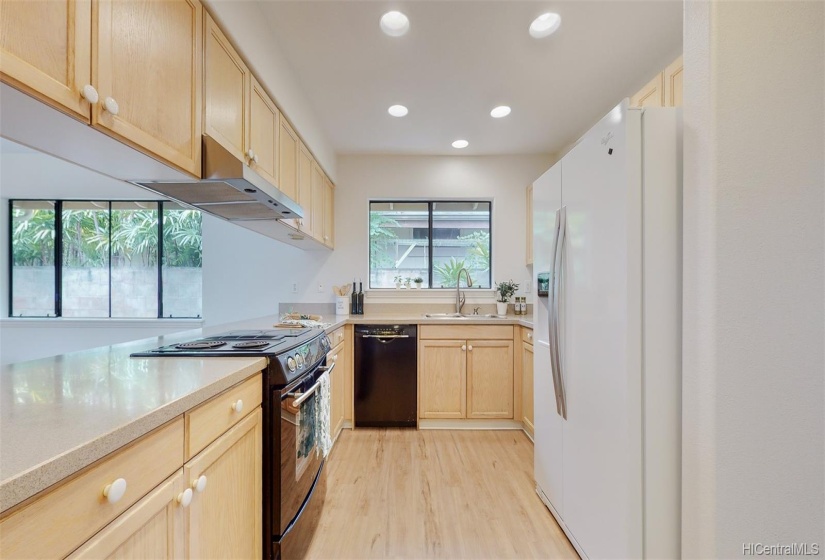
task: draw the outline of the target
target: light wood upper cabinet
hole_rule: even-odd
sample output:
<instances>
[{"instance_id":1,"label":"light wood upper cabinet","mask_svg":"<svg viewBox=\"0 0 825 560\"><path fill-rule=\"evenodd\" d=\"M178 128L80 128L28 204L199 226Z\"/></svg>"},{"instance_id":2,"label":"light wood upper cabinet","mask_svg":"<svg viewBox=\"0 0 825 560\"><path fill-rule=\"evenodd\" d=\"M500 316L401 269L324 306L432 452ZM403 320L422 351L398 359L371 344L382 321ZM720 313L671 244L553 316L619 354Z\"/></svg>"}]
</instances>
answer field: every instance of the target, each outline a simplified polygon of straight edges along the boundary
<instances>
[{"instance_id":1,"label":"light wood upper cabinet","mask_svg":"<svg viewBox=\"0 0 825 560\"><path fill-rule=\"evenodd\" d=\"M461 419L466 417L466 367L467 361L466 340L420 340L419 345L419 417L424 419L445 418Z\"/></svg>"},{"instance_id":2,"label":"light wood upper cabinet","mask_svg":"<svg viewBox=\"0 0 825 560\"><path fill-rule=\"evenodd\" d=\"M261 516L262 476L262 410L258 407L184 466L184 478L191 484L205 476L205 486L201 492L195 491L191 505L186 510L186 518L189 558L260 558L262 553L262 520Z\"/></svg>"},{"instance_id":3,"label":"light wood upper cabinet","mask_svg":"<svg viewBox=\"0 0 825 560\"><path fill-rule=\"evenodd\" d=\"M311 210L312 233L314 238L319 241L324 242L324 210L325 188L325 178L323 172L313 158L311 176L312 199Z\"/></svg>"},{"instance_id":4,"label":"light wood upper cabinet","mask_svg":"<svg viewBox=\"0 0 825 560\"><path fill-rule=\"evenodd\" d=\"M250 137L249 148L253 154L253 158L250 164L254 170L271 183L279 187L277 178L278 172L278 137L280 129L280 113L264 89L254 76L250 75L251 81L250 93L251 97L250 108ZM287 195L294 200L294 196Z\"/></svg>"},{"instance_id":5,"label":"light wood upper cabinet","mask_svg":"<svg viewBox=\"0 0 825 560\"><path fill-rule=\"evenodd\" d=\"M664 74L664 82L665 106L670 107L682 107L683 80L684 68L682 55L665 69Z\"/></svg>"},{"instance_id":6,"label":"light wood upper cabinet","mask_svg":"<svg viewBox=\"0 0 825 560\"><path fill-rule=\"evenodd\" d=\"M0 74L2 80L75 117L90 123L91 105L82 95L84 86L91 86L91 0L57 0L38 2L27 0L1 0L0 5Z\"/></svg>"},{"instance_id":7,"label":"light wood upper cabinet","mask_svg":"<svg viewBox=\"0 0 825 560\"><path fill-rule=\"evenodd\" d=\"M467 418L513 418L513 340L467 340Z\"/></svg>"},{"instance_id":8,"label":"light wood upper cabinet","mask_svg":"<svg viewBox=\"0 0 825 560\"><path fill-rule=\"evenodd\" d=\"M682 107L683 74L683 57L681 56L655 76L655 77L630 99L630 107Z\"/></svg>"},{"instance_id":9,"label":"light wood upper cabinet","mask_svg":"<svg viewBox=\"0 0 825 560\"><path fill-rule=\"evenodd\" d=\"M534 383L533 376L533 345L529 343L522 341L521 345L522 351L522 422L526 430L532 437L534 433L534 404L533 387Z\"/></svg>"},{"instance_id":10,"label":"light wood upper cabinet","mask_svg":"<svg viewBox=\"0 0 825 560\"><path fill-rule=\"evenodd\" d=\"M92 80L101 99L92 109L92 124L125 141L142 148L187 172L200 176L201 166L202 96L203 10L199 0L181 0L174 2L158 2L154 0L131 0L127 2L106 0L93 2L92 19Z\"/></svg>"},{"instance_id":11,"label":"light wood upper cabinet","mask_svg":"<svg viewBox=\"0 0 825 560\"><path fill-rule=\"evenodd\" d=\"M312 186L313 168L314 160L308 150L299 140L297 157L298 161L297 171L298 191L298 196L297 201L304 211L304 217L298 221L299 229L314 237L315 224L312 219L313 190Z\"/></svg>"},{"instance_id":12,"label":"light wood upper cabinet","mask_svg":"<svg viewBox=\"0 0 825 560\"><path fill-rule=\"evenodd\" d=\"M240 160L246 161L246 154L249 137L250 116L249 105L251 81L248 68L208 12L205 16L204 31L204 131Z\"/></svg>"},{"instance_id":13,"label":"light wood upper cabinet","mask_svg":"<svg viewBox=\"0 0 825 560\"><path fill-rule=\"evenodd\" d=\"M102 530L69 556L70 560L113 558L125 558L167 560L185 558L184 498L185 486L183 470L181 469Z\"/></svg>"},{"instance_id":14,"label":"light wood upper cabinet","mask_svg":"<svg viewBox=\"0 0 825 560\"><path fill-rule=\"evenodd\" d=\"M279 123L279 131L278 136L279 148L278 150L280 159L278 171L278 186L282 192L292 199L297 201L307 212L308 207L304 207L299 198L298 188L299 174L299 147L300 141L296 133L287 120L282 116Z\"/></svg>"},{"instance_id":15,"label":"light wood upper cabinet","mask_svg":"<svg viewBox=\"0 0 825 560\"><path fill-rule=\"evenodd\" d=\"M630 99L630 107L664 107L664 78L663 73L659 73L635 95Z\"/></svg>"},{"instance_id":16,"label":"light wood upper cabinet","mask_svg":"<svg viewBox=\"0 0 825 560\"><path fill-rule=\"evenodd\" d=\"M323 202L324 226L323 243L330 248L334 248L334 187L328 177L324 176L324 197Z\"/></svg>"},{"instance_id":17,"label":"light wood upper cabinet","mask_svg":"<svg viewBox=\"0 0 825 560\"><path fill-rule=\"evenodd\" d=\"M526 190L526 261L527 265L533 265L533 186L531 183Z\"/></svg>"}]
</instances>

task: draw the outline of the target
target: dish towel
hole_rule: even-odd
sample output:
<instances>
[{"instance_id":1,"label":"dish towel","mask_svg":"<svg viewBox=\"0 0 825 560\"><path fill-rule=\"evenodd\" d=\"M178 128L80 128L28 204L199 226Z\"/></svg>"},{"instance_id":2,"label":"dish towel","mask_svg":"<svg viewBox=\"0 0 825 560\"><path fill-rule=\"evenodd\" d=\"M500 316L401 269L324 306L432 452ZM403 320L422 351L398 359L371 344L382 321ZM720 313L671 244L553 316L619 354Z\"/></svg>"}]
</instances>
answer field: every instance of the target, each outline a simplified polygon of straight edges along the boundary
<instances>
[{"instance_id":1,"label":"dish towel","mask_svg":"<svg viewBox=\"0 0 825 560\"><path fill-rule=\"evenodd\" d=\"M316 438L320 452L325 459L331 449L332 443L330 436L330 380L329 373L325 372L319 379L320 385L316 393L316 404L315 408L316 420L315 424L317 429Z\"/></svg>"}]
</instances>

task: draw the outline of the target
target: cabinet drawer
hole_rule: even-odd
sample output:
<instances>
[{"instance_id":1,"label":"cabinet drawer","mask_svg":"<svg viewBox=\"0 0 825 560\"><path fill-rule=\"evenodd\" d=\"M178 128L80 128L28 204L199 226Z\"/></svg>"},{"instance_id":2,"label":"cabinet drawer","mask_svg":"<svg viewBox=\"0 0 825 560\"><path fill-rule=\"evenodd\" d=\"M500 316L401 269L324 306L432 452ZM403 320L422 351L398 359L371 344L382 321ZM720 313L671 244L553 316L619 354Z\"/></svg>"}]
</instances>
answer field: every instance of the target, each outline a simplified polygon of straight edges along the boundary
<instances>
[{"instance_id":1,"label":"cabinet drawer","mask_svg":"<svg viewBox=\"0 0 825 560\"><path fill-rule=\"evenodd\" d=\"M419 338L424 339L480 339L513 340L513 325L488 325L420 325L419 330Z\"/></svg>"},{"instance_id":2,"label":"cabinet drawer","mask_svg":"<svg viewBox=\"0 0 825 560\"><path fill-rule=\"evenodd\" d=\"M342 343L345 339L345 329L343 326L339 328L328 334L329 340L330 340L330 344L333 348Z\"/></svg>"},{"instance_id":3,"label":"cabinet drawer","mask_svg":"<svg viewBox=\"0 0 825 560\"><path fill-rule=\"evenodd\" d=\"M260 373L224 391L198 407L186 413L186 434L185 459L189 460L248 414L256 409L262 403L262 377Z\"/></svg>"},{"instance_id":4,"label":"cabinet drawer","mask_svg":"<svg viewBox=\"0 0 825 560\"><path fill-rule=\"evenodd\" d=\"M527 343L529 344L533 344L533 330L528 328L523 328L521 329L522 337L522 341Z\"/></svg>"},{"instance_id":5,"label":"cabinet drawer","mask_svg":"<svg viewBox=\"0 0 825 560\"><path fill-rule=\"evenodd\" d=\"M90 467L74 478L49 491L29 505L0 521L0 558L63 558L135 503L183 465L183 448L184 424L182 416L106 457ZM104 489L118 479L126 480L126 488L120 499L110 504L114 491L109 491L109 499L104 495Z\"/></svg>"},{"instance_id":6,"label":"cabinet drawer","mask_svg":"<svg viewBox=\"0 0 825 560\"><path fill-rule=\"evenodd\" d=\"M327 355L327 366L333 365L331 363L338 360L342 358L344 347L344 343L342 342L329 351Z\"/></svg>"}]
</instances>

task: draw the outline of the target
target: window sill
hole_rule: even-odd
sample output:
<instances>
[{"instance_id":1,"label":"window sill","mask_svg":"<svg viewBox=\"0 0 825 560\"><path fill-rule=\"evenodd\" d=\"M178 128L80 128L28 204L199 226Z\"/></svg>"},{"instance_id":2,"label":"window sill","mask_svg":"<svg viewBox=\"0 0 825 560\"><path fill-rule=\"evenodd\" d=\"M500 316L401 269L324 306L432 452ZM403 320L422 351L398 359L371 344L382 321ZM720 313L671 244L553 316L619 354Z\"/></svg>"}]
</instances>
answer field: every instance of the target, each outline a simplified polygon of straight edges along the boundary
<instances>
[{"instance_id":1,"label":"window sill","mask_svg":"<svg viewBox=\"0 0 825 560\"><path fill-rule=\"evenodd\" d=\"M200 328L203 324L203 319L180 318L148 319L138 318L134 319L122 318L73 318L51 317L40 318L28 317L7 317L0 320L0 327L20 327L27 328L58 327L62 326L74 328L138 328L161 327L186 329L191 328Z\"/></svg>"}]
</instances>

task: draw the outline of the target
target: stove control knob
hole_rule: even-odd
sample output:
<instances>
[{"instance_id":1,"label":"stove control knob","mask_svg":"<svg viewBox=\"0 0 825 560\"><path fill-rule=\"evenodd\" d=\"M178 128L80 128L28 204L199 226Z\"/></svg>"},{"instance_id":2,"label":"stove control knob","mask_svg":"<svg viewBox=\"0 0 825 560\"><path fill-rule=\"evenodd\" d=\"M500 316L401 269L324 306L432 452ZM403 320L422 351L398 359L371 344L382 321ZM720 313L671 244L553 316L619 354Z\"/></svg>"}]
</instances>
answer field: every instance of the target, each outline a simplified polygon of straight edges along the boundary
<instances>
[{"instance_id":1,"label":"stove control knob","mask_svg":"<svg viewBox=\"0 0 825 560\"><path fill-rule=\"evenodd\" d=\"M295 359L298 365L298 369L303 368L304 364L304 357L299 353L295 355Z\"/></svg>"},{"instance_id":2,"label":"stove control knob","mask_svg":"<svg viewBox=\"0 0 825 560\"><path fill-rule=\"evenodd\" d=\"M297 368L295 359L291 357L287 357L287 365L290 372L295 372Z\"/></svg>"}]
</instances>

